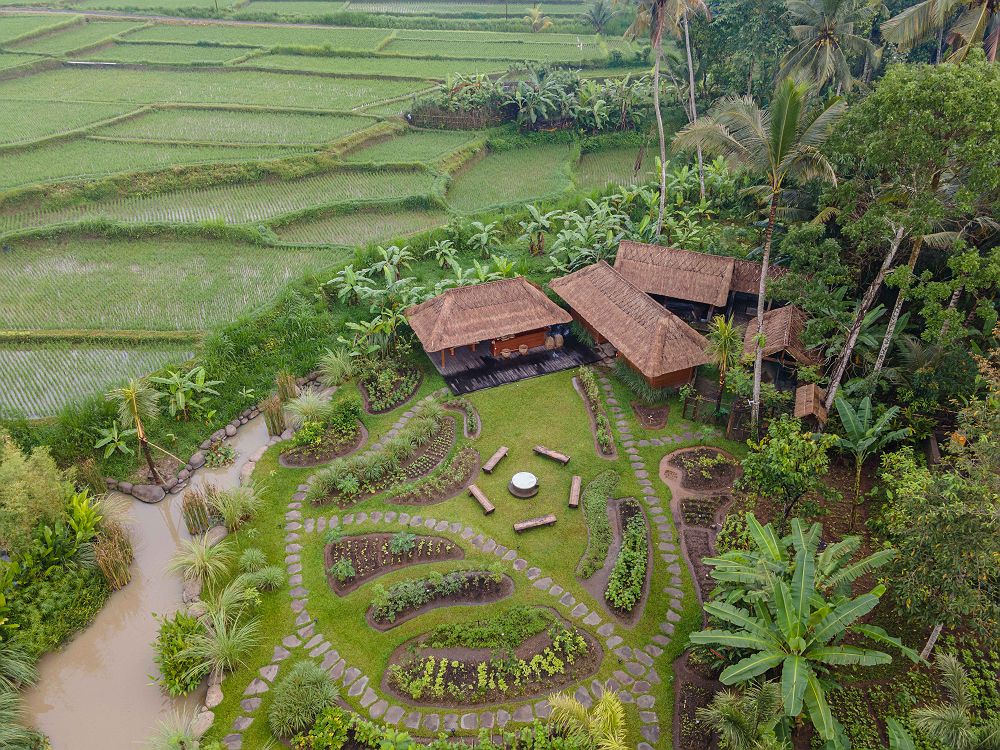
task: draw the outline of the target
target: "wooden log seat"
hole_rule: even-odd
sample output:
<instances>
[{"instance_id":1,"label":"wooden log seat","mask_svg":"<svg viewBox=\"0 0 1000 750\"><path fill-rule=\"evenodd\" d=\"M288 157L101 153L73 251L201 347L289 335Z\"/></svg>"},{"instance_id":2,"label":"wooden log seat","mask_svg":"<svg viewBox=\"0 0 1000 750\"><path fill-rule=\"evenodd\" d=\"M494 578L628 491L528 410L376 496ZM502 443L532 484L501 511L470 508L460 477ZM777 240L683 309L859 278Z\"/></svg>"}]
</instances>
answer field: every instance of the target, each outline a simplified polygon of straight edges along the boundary
<instances>
[{"instance_id":1,"label":"wooden log seat","mask_svg":"<svg viewBox=\"0 0 1000 750\"><path fill-rule=\"evenodd\" d=\"M483 466L482 470L487 473L491 473L502 459L507 455L509 450L507 446L500 446L492 456L487 461Z\"/></svg>"},{"instance_id":2,"label":"wooden log seat","mask_svg":"<svg viewBox=\"0 0 1000 750\"><path fill-rule=\"evenodd\" d=\"M564 465L570 461L570 457L567 455L557 451L552 450L540 445L535 445L533 451L538 455L552 459Z\"/></svg>"},{"instance_id":3,"label":"wooden log seat","mask_svg":"<svg viewBox=\"0 0 1000 750\"><path fill-rule=\"evenodd\" d=\"M569 498L569 508L578 508L580 503L582 479L580 475L573 475L572 480Z\"/></svg>"},{"instance_id":4,"label":"wooden log seat","mask_svg":"<svg viewBox=\"0 0 1000 750\"><path fill-rule=\"evenodd\" d=\"M518 522L513 524L513 528L516 533L522 533L530 529L552 525L556 523L557 517L552 513L547 515Z\"/></svg>"},{"instance_id":5,"label":"wooden log seat","mask_svg":"<svg viewBox=\"0 0 1000 750\"><path fill-rule=\"evenodd\" d=\"M495 507L482 491L474 484L469 486L469 492L477 501L481 507L484 515L488 515L494 512Z\"/></svg>"}]
</instances>

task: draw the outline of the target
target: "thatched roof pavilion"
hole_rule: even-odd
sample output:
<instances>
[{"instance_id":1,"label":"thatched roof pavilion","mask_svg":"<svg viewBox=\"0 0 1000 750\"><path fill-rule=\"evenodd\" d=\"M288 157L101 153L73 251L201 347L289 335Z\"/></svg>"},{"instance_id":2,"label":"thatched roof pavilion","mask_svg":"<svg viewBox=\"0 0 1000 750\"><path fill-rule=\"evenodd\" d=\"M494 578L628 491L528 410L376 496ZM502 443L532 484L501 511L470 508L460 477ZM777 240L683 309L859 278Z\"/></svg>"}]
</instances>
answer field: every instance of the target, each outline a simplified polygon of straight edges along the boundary
<instances>
[{"instance_id":1,"label":"thatched roof pavilion","mask_svg":"<svg viewBox=\"0 0 1000 750\"><path fill-rule=\"evenodd\" d=\"M802 342L802 337L807 319L804 312L795 306L790 305L765 312L763 317L764 349L764 357L771 358L784 352L799 364L804 365L818 364L818 357L806 348ZM751 320L747 326L744 341L744 351L751 355L755 348L756 320Z\"/></svg>"},{"instance_id":2,"label":"thatched roof pavilion","mask_svg":"<svg viewBox=\"0 0 1000 750\"><path fill-rule=\"evenodd\" d=\"M826 393L821 387L815 384L806 384L797 388L795 394L794 417L799 418L814 419L821 425L827 421L828 414L824 404Z\"/></svg>"},{"instance_id":3,"label":"thatched roof pavilion","mask_svg":"<svg viewBox=\"0 0 1000 750\"><path fill-rule=\"evenodd\" d=\"M587 328L598 342L609 341L623 358L655 388L682 384L690 380L696 367L709 361L705 351L707 341L678 317L667 310L604 261L600 261L563 277L551 280L550 286L572 309L575 317Z\"/></svg>"},{"instance_id":4,"label":"thatched roof pavilion","mask_svg":"<svg viewBox=\"0 0 1000 750\"><path fill-rule=\"evenodd\" d=\"M456 348L490 342L496 350L499 341L506 349L516 349L523 345L530 348L544 344L549 327L570 322L571 316L547 297L542 289L523 277L517 277L468 286L452 288L433 298L407 309L405 314L414 332L428 353L440 352L443 363L446 349L453 354Z\"/></svg>"}]
</instances>

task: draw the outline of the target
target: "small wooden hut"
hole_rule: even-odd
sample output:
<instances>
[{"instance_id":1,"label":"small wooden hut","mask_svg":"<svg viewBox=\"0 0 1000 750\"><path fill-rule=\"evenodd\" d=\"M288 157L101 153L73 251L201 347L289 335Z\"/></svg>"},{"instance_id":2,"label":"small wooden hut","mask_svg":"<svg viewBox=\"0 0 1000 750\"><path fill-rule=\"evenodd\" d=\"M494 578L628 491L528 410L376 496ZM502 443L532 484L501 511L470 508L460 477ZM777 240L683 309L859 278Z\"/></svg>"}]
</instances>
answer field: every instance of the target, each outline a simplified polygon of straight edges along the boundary
<instances>
[{"instance_id":1,"label":"small wooden hut","mask_svg":"<svg viewBox=\"0 0 1000 750\"><path fill-rule=\"evenodd\" d=\"M807 349L802 342L806 319L805 313L795 306L790 305L765 312L763 318L764 349L763 353L765 358L787 366L790 360L800 365L810 365L817 364L819 360L815 353ZM752 355L755 349L755 341L757 330L755 318L747 325L744 341L744 352Z\"/></svg>"},{"instance_id":2,"label":"small wooden hut","mask_svg":"<svg viewBox=\"0 0 1000 750\"><path fill-rule=\"evenodd\" d=\"M815 421L821 427L827 420L828 414L824 404L826 395L825 390L815 384L806 384L797 388L795 394L794 417L796 418Z\"/></svg>"},{"instance_id":3,"label":"small wooden hut","mask_svg":"<svg viewBox=\"0 0 1000 750\"><path fill-rule=\"evenodd\" d=\"M603 260L562 277L552 280L549 285L570 307L574 316L588 331L597 343L610 342L618 351L618 355L653 387L679 386L692 380L696 367L711 360L705 353L707 341L687 324L634 285Z\"/></svg>"},{"instance_id":4,"label":"small wooden hut","mask_svg":"<svg viewBox=\"0 0 1000 750\"><path fill-rule=\"evenodd\" d=\"M405 315L426 352L434 359L440 358L442 369L449 353L453 358L460 347L468 347L474 352L478 346L488 347L492 356L500 356L505 350L512 352L544 346L551 327L571 322L571 316L546 296L543 290L523 277L517 277L450 289L435 297L407 309Z\"/></svg>"}]
</instances>

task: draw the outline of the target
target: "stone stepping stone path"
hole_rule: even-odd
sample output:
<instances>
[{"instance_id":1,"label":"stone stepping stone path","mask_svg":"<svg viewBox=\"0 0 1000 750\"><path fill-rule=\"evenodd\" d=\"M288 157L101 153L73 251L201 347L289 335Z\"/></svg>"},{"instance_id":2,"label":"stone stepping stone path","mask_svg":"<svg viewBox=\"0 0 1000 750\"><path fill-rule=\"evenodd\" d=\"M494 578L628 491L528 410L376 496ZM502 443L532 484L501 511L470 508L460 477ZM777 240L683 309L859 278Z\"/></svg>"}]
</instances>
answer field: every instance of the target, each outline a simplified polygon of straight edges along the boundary
<instances>
[{"instance_id":1,"label":"stone stepping stone path","mask_svg":"<svg viewBox=\"0 0 1000 750\"><path fill-rule=\"evenodd\" d=\"M357 713L403 729L435 732L456 729L503 728L510 724L526 724L549 717L550 709L547 699L520 704L511 712L503 708L461 713L431 708L415 708L390 702L374 689L382 682L378 676L363 674L360 668L350 664L322 634L316 632L314 618L308 613L309 591L302 586L302 563L300 557L302 534L317 533L327 528L369 524L447 532L458 536L482 552L493 555L526 578L535 588L547 592L568 618L594 628L608 650L622 660L623 667L604 683L597 679L576 688L575 697L588 707L607 690L616 690L624 703L635 703L643 723L640 732L644 740L636 750L652 750L662 732L651 689L662 680L653 663L669 643L682 606L680 568L675 562L671 567L670 611L658 634L641 649L628 647L613 625L579 601L542 570L503 545L470 526L406 512L388 511L356 512L302 520L301 510L312 476L291 496L286 516L285 563L292 595L290 607L295 616L294 631L286 634L274 649L270 665L261 668L244 692L241 715L233 722L231 733L225 736L222 743L230 750L242 749L242 733L252 724L261 705L260 695L271 689L284 661L294 654L322 660L321 665L339 685L343 696L358 704ZM673 544L673 527L663 512L650 484L644 496L662 544ZM405 412L385 435L392 438L419 411L417 406ZM610 381L601 374L601 384L610 395ZM375 443L368 451L381 449L381 443ZM625 428L622 439L632 439ZM611 409L618 408L611 399ZM429 402L437 393L424 399Z\"/></svg>"}]
</instances>

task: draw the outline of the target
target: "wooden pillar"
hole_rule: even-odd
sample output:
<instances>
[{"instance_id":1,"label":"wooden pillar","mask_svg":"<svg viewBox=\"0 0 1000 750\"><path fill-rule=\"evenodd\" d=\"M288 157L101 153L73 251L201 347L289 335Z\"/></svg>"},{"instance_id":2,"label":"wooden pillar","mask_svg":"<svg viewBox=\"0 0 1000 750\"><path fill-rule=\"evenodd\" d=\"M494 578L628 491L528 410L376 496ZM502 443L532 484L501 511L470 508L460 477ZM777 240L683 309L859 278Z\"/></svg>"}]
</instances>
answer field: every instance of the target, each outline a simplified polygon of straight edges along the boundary
<instances>
[{"instance_id":1,"label":"wooden pillar","mask_svg":"<svg viewBox=\"0 0 1000 750\"><path fill-rule=\"evenodd\" d=\"M445 350L441 350L441 365L443 369L445 366Z\"/></svg>"}]
</instances>

